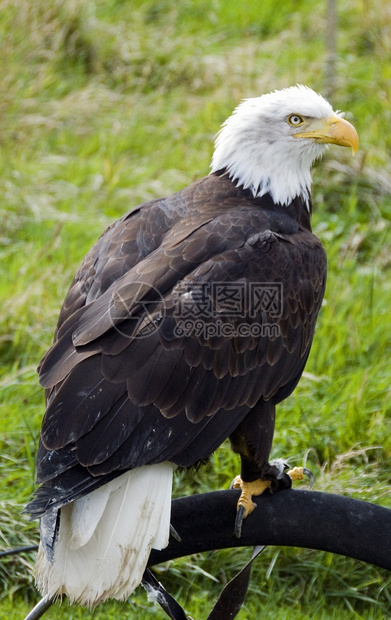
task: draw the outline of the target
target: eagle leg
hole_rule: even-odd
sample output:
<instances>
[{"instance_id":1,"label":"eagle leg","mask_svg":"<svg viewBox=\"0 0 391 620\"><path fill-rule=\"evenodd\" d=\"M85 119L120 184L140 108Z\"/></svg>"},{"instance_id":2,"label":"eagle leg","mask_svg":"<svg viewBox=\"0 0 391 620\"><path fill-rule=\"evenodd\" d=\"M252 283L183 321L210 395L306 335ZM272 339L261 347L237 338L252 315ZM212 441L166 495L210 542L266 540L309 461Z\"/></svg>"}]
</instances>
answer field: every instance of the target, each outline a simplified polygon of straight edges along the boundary
<instances>
[{"instance_id":1,"label":"eagle leg","mask_svg":"<svg viewBox=\"0 0 391 620\"><path fill-rule=\"evenodd\" d=\"M234 452L239 453L241 460L241 467L240 478L236 478L234 482L236 488L241 488L242 492L239 499L235 524L235 534L240 539L243 520L254 510L255 504L252 500L252 495L260 495L267 490L274 493L283 488L289 488L292 484L292 478L285 472L290 466L282 459L269 460L274 430L275 406L272 402L260 400L250 411L230 436L231 445Z\"/></svg>"}]
</instances>

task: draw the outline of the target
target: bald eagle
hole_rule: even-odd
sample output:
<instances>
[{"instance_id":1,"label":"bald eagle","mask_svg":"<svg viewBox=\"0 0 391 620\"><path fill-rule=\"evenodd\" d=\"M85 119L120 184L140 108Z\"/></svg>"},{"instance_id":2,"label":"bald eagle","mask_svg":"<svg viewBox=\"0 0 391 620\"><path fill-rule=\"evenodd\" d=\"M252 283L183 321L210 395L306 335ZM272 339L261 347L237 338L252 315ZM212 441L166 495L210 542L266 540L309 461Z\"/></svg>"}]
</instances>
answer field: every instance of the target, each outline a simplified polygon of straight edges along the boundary
<instances>
[{"instance_id":1,"label":"bald eagle","mask_svg":"<svg viewBox=\"0 0 391 620\"><path fill-rule=\"evenodd\" d=\"M210 174L171 196L139 205L109 227L87 255L70 287L61 310L53 344L39 364L40 384L46 388L46 412L43 420L37 459L37 482L41 485L26 510L40 521L41 540L36 569L37 586L48 598L66 594L69 600L92 607L110 597L126 599L140 582L151 550L164 548L169 540L172 475L177 466L190 467L207 459L227 437L241 459L240 485L247 499L268 487L273 491L292 483L280 462L269 462L276 405L291 394L300 379L308 357L326 282L326 255L320 242L311 232L310 168L329 143L358 149L358 133L322 96L301 85L242 101L217 136ZM244 517L254 506L246 506Z\"/></svg>"}]
</instances>

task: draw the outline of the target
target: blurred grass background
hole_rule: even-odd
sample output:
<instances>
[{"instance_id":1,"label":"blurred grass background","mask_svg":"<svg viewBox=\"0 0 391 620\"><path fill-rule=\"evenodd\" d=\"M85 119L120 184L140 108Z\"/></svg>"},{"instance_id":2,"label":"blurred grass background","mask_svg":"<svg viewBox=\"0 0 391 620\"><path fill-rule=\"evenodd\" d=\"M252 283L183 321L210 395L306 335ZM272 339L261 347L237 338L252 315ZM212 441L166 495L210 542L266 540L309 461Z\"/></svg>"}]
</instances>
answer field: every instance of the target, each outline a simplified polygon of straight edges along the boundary
<instances>
[{"instance_id":1,"label":"blurred grass background","mask_svg":"<svg viewBox=\"0 0 391 620\"><path fill-rule=\"evenodd\" d=\"M314 232L322 239L329 257L328 287L306 373L292 397L279 407L273 456L284 456L297 465L305 460L316 475L316 489L348 495L391 507L390 307L391 303L391 132L391 6L386 0L339 0L335 58L327 52L327 3L310 0L261 1L215 0L0 0L0 481L0 544L2 548L36 542L38 526L19 514L34 490L34 460L43 408L43 392L37 383L35 367L50 343L61 303L78 264L107 224L139 202L171 193L208 173L215 132L241 99L300 82L330 96L334 107L343 110L359 131L362 147L353 161L347 151L333 147L314 171ZM391 618L391 579L387 572L347 559L309 550L268 548L256 563L246 604L238 618L292 619ZM196 619L204 619L222 587L248 559L250 550L228 550L179 560L161 568L160 579ZM34 554L10 557L0 563L0 618L21 619L38 599L32 576ZM227 487L238 470L238 461L225 444L194 479L176 476L176 496ZM92 613L68 604L51 608L44 618L165 618L138 590L127 604L107 603Z\"/></svg>"}]
</instances>

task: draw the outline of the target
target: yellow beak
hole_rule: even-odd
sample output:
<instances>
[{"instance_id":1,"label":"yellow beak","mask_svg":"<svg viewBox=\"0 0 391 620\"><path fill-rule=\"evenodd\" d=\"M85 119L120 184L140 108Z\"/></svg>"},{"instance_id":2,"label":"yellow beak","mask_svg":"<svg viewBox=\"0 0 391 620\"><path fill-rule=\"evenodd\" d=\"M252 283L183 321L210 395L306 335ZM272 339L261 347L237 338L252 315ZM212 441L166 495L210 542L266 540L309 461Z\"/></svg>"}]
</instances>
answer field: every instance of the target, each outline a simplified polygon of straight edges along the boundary
<instances>
[{"instance_id":1,"label":"yellow beak","mask_svg":"<svg viewBox=\"0 0 391 620\"><path fill-rule=\"evenodd\" d=\"M332 115L328 120L317 121L317 126L313 129L309 131L294 134L294 137L301 138L311 139L318 143L327 143L336 144L342 146L351 146L353 156L357 152L359 144L359 140L357 132L353 126L346 120L336 115Z\"/></svg>"}]
</instances>

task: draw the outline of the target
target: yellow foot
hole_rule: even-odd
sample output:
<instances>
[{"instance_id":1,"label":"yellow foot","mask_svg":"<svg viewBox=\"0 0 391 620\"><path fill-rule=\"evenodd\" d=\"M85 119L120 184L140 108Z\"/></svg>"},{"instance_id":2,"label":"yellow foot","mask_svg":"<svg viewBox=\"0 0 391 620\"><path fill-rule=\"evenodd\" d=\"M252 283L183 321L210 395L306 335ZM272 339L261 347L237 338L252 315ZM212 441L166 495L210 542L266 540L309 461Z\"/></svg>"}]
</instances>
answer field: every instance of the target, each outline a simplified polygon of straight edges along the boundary
<instances>
[{"instance_id":1,"label":"yellow foot","mask_svg":"<svg viewBox=\"0 0 391 620\"><path fill-rule=\"evenodd\" d=\"M260 479L258 479L252 482L244 482L239 475L234 480L232 487L241 489L241 494L237 504L237 512L235 524L235 533L236 537L240 538L241 534L243 519L247 517L256 508L256 504L252 500L252 495L261 495L266 489L270 488L271 482Z\"/></svg>"},{"instance_id":2,"label":"yellow foot","mask_svg":"<svg viewBox=\"0 0 391 620\"><path fill-rule=\"evenodd\" d=\"M256 505L252 500L252 495L261 495L266 489L270 488L271 482L258 479L252 482L243 482L240 476L237 476L234 480L233 484L233 488L241 488L241 494L237 504L238 509L241 505L244 509L243 518L245 518L255 509Z\"/></svg>"},{"instance_id":3,"label":"yellow foot","mask_svg":"<svg viewBox=\"0 0 391 620\"><path fill-rule=\"evenodd\" d=\"M311 471L308 469L304 467L295 467L287 472L290 477L291 477L292 481L301 480L303 480L306 475L309 479L309 489L313 488L314 482L314 477Z\"/></svg>"},{"instance_id":4,"label":"yellow foot","mask_svg":"<svg viewBox=\"0 0 391 620\"><path fill-rule=\"evenodd\" d=\"M291 477L292 481L305 479L304 478L304 468L302 467L294 467L294 468L290 470L287 472L290 477Z\"/></svg>"}]
</instances>

